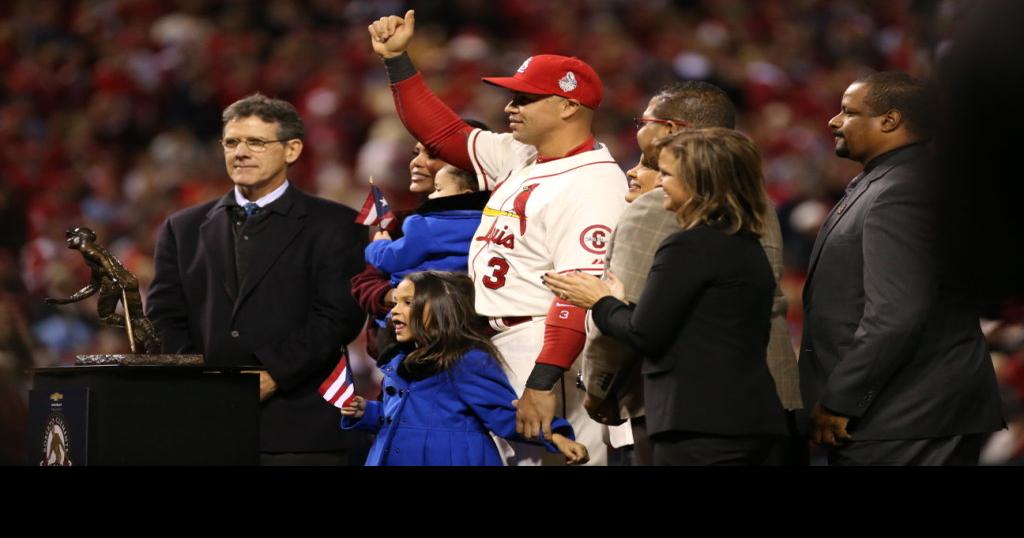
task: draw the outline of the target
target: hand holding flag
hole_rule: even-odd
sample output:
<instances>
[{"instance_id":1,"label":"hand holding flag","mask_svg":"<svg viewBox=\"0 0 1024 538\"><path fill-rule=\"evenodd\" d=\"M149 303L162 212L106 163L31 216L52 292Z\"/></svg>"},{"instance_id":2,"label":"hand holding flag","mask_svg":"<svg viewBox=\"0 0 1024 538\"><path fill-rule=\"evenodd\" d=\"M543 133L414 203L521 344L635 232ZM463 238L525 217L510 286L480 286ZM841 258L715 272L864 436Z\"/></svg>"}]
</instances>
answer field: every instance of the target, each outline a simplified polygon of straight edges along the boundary
<instances>
[{"instance_id":1,"label":"hand holding flag","mask_svg":"<svg viewBox=\"0 0 1024 538\"><path fill-rule=\"evenodd\" d=\"M327 402L340 409L346 407L356 399L355 388L352 379L351 370L348 366L347 354L343 352L336 367L329 377L320 385L319 392Z\"/></svg>"},{"instance_id":2,"label":"hand holding flag","mask_svg":"<svg viewBox=\"0 0 1024 538\"><path fill-rule=\"evenodd\" d=\"M395 217L382 192L373 182L372 176L369 181L371 188L367 198L362 207L356 219L356 222L367 226L378 226L382 229L386 229L391 223Z\"/></svg>"},{"instance_id":3,"label":"hand holding flag","mask_svg":"<svg viewBox=\"0 0 1024 538\"><path fill-rule=\"evenodd\" d=\"M341 415L349 416L356 420L360 419L364 415L366 406L366 400L359 396L355 396L352 400L351 404L341 409Z\"/></svg>"}]
</instances>

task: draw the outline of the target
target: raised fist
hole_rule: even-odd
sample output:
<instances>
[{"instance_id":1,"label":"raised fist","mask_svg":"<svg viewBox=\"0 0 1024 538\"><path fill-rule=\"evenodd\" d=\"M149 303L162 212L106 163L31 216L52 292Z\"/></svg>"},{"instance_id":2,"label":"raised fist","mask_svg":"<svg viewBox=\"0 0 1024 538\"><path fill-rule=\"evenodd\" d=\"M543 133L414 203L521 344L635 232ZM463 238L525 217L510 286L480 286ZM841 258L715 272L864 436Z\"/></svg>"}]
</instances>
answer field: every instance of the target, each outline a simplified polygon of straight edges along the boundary
<instances>
[{"instance_id":1,"label":"raised fist","mask_svg":"<svg viewBox=\"0 0 1024 538\"><path fill-rule=\"evenodd\" d=\"M414 33L415 25L415 15L414 10L408 10L403 18L394 15L380 18L368 26L368 30L371 36L371 43L374 51L383 58L390 58L398 56L405 52Z\"/></svg>"}]
</instances>

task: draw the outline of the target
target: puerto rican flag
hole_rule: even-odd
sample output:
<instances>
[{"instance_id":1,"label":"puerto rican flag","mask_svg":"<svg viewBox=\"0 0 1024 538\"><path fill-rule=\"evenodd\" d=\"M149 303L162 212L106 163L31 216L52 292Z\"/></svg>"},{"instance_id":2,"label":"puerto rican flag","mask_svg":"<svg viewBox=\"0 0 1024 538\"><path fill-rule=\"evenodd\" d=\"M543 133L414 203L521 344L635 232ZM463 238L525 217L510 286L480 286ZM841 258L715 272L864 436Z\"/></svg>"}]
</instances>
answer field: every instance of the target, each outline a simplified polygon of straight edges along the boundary
<instances>
[{"instance_id":1,"label":"puerto rican flag","mask_svg":"<svg viewBox=\"0 0 1024 538\"><path fill-rule=\"evenodd\" d=\"M357 223L368 226L378 226L382 229L386 229L391 223L395 217L384 197L382 191L371 181L371 188L367 198L362 207L356 219Z\"/></svg>"},{"instance_id":2,"label":"puerto rican flag","mask_svg":"<svg viewBox=\"0 0 1024 538\"><path fill-rule=\"evenodd\" d=\"M343 353L337 365L332 373L319 387L319 392L327 402L340 409L346 406L352 402L356 395L355 388L352 379L351 369L349 368L347 355Z\"/></svg>"}]
</instances>

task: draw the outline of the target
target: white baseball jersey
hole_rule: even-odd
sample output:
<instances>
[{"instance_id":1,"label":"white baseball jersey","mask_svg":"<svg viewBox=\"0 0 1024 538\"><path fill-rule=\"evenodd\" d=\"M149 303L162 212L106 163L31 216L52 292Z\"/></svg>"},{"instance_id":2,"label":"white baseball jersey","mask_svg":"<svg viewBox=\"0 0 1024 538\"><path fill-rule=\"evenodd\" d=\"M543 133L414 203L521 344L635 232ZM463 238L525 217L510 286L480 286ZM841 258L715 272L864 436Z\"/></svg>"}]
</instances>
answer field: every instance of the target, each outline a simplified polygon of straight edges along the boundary
<instances>
[{"instance_id":1,"label":"white baseball jersey","mask_svg":"<svg viewBox=\"0 0 1024 538\"><path fill-rule=\"evenodd\" d=\"M625 205L626 177L603 144L594 150L542 163L536 163L536 148L517 142L510 133L500 134L476 129L467 139L469 154L483 189L494 189L470 247L469 273L475 284L475 304L478 314L493 317L547 315L554 294L542 284L541 275L548 271L563 272L578 270L599 274L603 271L605 254L613 230Z\"/></svg>"}]
</instances>

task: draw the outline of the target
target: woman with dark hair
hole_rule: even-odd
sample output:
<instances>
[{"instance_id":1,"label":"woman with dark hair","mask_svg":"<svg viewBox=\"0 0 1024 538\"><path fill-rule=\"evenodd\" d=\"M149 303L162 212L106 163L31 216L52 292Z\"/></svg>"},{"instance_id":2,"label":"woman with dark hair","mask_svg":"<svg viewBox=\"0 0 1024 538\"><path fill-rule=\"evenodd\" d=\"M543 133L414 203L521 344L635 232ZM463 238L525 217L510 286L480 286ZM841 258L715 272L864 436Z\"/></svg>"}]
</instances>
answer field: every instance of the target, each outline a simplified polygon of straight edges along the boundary
<instances>
[{"instance_id":1,"label":"woman with dark hair","mask_svg":"<svg viewBox=\"0 0 1024 538\"><path fill-rule=\"evenodd\" d=\"M409 274L395 289L395 304L391 314L391 323L398 345L390 347L380 358L385 377L383 400L379 402L356 397L349 406L342 408L342 427L358 429L377 434L365 465L503 465L491 434L526 441L515 433L515 394L503 370L500 355L485 334L486 326L473 310L473 282L466 274L432 271ZM553 423L554 434L545 444L549 451L564 454L569 465L587 462L587 447L575 442L572 427L559 417Z\"/></svg>"},{"instance_id":2,"label":"woman with dark hair","mask_svg":"<svg viewBox=\"0 0 1024 538\"><path fill-rule=\"evenodd\" d=\"M382 230L374 234L373 241L399 239L404 236L402 229L406 218L412 217L414 221L438 216L443 213L465 213L469 211L481 212L490 194L486 191L478 192L477 184L469 186L470 192L435 200L431 197L438 191L434 178L443 168L452 166L430 152L418 141L413 148L412 157L408 165L410 176L409 191L421 196L423 200L420 206L411 212L396 212L396 218L386 231ZM391 309L395 287L407 271L393 278L395 272L377 267L368 262L364 271L351 279L352 294L361 308L371 316L367 329L367 352L375 359L381 351L393 342L393 335L388 331L380 331L384 326L384 318ZM464 119L465 123L473 127L489 130L488 125L476 120ZM438 264L420 269L452 270L450 258L447 265ZM444 245L430 254L451 252L451 245ZM461 227L475 231L476 224L470 226L468 222L461 222ZM465 251L468 256L468 242ZM469 172L459 171L463 175Z\"/></svg>"},{"instance_id":3,"label":"woman with dark hair","mask_svg":"<svg viewBox=\"0 0 1024 538\"><path fill-rule=\"evenodd\" d=\"M627 343L643 354L644 400L655 465L754 465L777 464L786 430L786 419L765 360L775 282L767 257L758 240L764 229L767 198L760 166L760 156L749 139L736 131L720 128L684 130L658 141L660 174L665 195L664 209L675 212L682 229L667 237L657 251L647 283L636 306L620 301L622 285L612 274L606 282L589 275L545 275L545 282L552 291L578 306L592 309L595 324L605 333Z\"/></svg>"}]
</instances>

